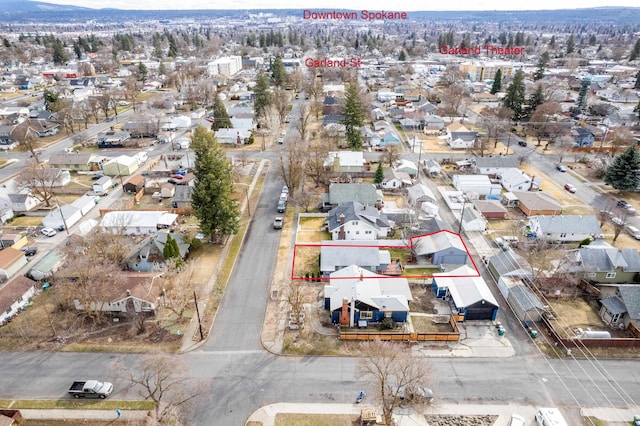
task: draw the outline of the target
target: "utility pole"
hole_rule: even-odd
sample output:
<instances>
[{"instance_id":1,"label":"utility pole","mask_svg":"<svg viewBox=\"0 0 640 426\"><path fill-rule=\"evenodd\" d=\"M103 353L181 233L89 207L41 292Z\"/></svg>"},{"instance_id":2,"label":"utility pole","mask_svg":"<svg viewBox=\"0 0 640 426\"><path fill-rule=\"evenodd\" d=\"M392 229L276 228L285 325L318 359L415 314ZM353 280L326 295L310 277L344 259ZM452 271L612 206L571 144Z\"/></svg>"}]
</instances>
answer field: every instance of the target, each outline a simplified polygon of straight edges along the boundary
<instances>
[{"instance_id":1,"label":"utility pole","mask_svg":"<svg viewBox=\"0 0 640 426\"><path fill-rule=\"evenodd\" d=\"M201 341L204 340L201 319L198 304L196 293L195 290L193 294L194 298L195 308L196 310L198 322L199 330Z\"/></svg>"}]
</instances>

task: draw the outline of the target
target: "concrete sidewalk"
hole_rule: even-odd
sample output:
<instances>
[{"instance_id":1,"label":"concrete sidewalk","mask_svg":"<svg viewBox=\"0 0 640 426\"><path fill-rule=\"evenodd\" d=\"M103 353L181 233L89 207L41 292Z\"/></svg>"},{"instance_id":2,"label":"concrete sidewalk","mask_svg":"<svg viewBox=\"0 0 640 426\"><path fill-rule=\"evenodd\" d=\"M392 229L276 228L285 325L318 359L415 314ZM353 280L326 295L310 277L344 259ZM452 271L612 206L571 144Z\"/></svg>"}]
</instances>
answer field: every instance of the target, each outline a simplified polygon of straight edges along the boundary
<instances>
[{"instance_id":1,"label":"concrete sidewalk","mask_svg":"<svg viewBox=\"0 0 640 426\"><path fill-rule=\"evenodd\" d=\"M47 410L27 409L19 409L23 418L29 420L90 420L113 421L117 420L126 421L143 420L148 417L148 410L122 410L119 418L115 410L91 410L69 409L51 409Z\"/></svg>"}]
</instances>

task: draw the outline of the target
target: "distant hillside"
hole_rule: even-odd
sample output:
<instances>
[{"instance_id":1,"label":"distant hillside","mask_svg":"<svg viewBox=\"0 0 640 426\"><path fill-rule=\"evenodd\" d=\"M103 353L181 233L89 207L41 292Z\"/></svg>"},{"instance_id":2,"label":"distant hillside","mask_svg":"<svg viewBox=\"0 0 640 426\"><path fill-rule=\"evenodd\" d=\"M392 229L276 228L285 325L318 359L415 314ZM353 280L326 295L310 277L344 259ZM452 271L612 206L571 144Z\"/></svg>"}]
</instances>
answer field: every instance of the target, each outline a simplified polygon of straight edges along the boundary
<instances>
[{"instance_id":1,"label":"distant hillside","mask_svg":"<svg viewBox=\"0 0 640 426\"><path fill-rule=\"evenodd\" d=\"M106 22L115 22L125 20L136 20L157 19L161 20L203 18L218 18L222 17L239 18L248 17L249 13L264 12L283 17L288 16L302 17L302 9L288 9L225 10L140 10L94 9L65 5L58 5L40 1L18 0L0 0L0 22L75 22L94 19ZM621 25L626 24L637 25L640 21L640 8L603 7L599 8L527 11L428 11L408 12L409 18L413 20L470 22L508 22L516 25L520 23L533 24L537 23L548 24L588 24L592 23ZM314 11L328 10L313 8Z\"/></svg>"}]
</instances>

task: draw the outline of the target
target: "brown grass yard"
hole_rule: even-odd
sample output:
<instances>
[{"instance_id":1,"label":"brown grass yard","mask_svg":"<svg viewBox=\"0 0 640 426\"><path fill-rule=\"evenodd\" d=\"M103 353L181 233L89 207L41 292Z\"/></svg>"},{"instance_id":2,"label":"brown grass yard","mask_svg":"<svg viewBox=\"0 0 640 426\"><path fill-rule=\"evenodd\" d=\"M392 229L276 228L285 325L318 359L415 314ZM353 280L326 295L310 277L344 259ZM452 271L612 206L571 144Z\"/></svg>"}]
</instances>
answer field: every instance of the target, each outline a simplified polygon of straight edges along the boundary
<instances>
[{"instance_id":1,"label":"brown grass yard","mask_svg":"<svg viewBox=\"0 0 640 426\"><path fill-rule=\"evenodd\" d=\"M300 217L299 220L300 230L321 231L326 219L323 217Z\"/></svg>"},{"instance_id":2,"label":"brown grass yard","mask_svg":"<svg viewBox=\"0 0 640 426\"><path fill-rule=\"evenodd\" d=\"M556 315L560 320L555 322L554 325L559 332L564 331L565 335L569 337L574 335L572 329L577 328L597 330L608 330L594 308L581 298L563 301L557 300L549 300L550 305Z\"/></svg>"},{"instance_id":3,"label":"brown grass yard","mask_svg":"<svg viewBox=\"0 0 640 426\"><path fill-rule=\"evenodd\" d=\"M338 426L359 425L359 416L357 415L320 414L307 414L285 413L278 413L275 417L275 426Z\"/></svg>"},{"instance_id":4,"label":"brown grass yard","mask_svg":"<svg viewBox=\"0 0 640 426\"><path fill-rule=\"evenodd\" d=\"M320 246L297 246L293 270L295 277L303 277L307 274L319 275Z\"/></svg>"},{"instance_id":5,"label":"brown grass yard","mask_svg":"<svg viewBox=\"0 0 640 426\"><path fill-rule=\"evenodd\" d=\"M444 333L453 332L453 329L449 323L435 323L433 316L411 316L411 320L413 324L415 331L421 333Z\"/></svg>"}]
</instances>

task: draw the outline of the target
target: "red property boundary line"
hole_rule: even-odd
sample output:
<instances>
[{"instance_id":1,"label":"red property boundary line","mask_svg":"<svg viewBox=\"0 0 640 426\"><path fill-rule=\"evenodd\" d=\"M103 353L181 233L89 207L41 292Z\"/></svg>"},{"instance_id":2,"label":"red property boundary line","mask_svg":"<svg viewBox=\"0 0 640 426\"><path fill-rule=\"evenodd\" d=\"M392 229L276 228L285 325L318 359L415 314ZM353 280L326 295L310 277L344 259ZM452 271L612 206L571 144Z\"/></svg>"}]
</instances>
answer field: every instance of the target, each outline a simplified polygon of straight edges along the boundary
<instances>
[{"instance_id":1,"label":"red property boundary line","mask_svg":"<svg viewBox=\"0 0 640 426\"><path fill-rule=\"evenodd\" d=\"M456 236L462 244L472 264L475 274L463 275L439 275L450 278L473 278L481 276L480 272L464 241L459 234L448 230L442 230L432 233L419 235L409 238L409 245L378 245L356 244L342 244L320 243L295 243L293 251L293 256L291 268L291 280L296 281L316 281L319 279L322 281L329 281L329 278L322 277L318 278L295 277L295 263L298 247L321 247L326 246L348 248L372 248L383 249L387 248L394 249L402 249L411 250L415 241L413 240L445 232ZM413 279L420 279L433 278L433 275L404 275L400 278ZM394 278L399 278L399 276L389 276L379 275L375 279ZM341 277L333 279L360 279L360 276L352 277ZM384 240L375 240L379 242L384 242ZM367 279L367 277L362 278Z\"/></svg>"}]
</instances>

